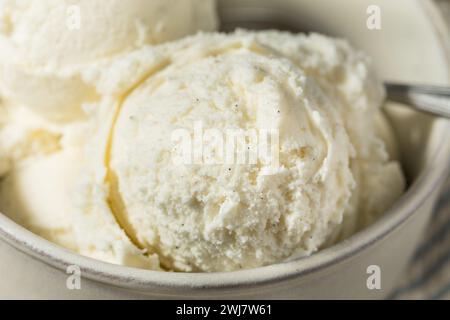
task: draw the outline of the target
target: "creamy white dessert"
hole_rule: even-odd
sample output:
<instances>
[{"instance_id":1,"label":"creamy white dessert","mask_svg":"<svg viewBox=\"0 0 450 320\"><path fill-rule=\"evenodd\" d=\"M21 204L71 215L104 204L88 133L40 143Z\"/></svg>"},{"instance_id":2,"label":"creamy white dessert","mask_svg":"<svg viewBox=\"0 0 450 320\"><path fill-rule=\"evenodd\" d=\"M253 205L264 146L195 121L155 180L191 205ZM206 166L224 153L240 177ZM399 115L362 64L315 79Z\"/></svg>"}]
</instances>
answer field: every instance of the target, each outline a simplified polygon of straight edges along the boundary
<instances>
[{"instance_id":1,"label":"creamy white dessert","mask_svg":"<svg viewBox=\"0 0 450 320\"><path fill-rule=\"evenodd\" d=\"M122 80L104 72L117 59L147 45L154 45L201 31L214 31L218 25L215 0L142 0L116 1L78 0L72 1L56 0L31 1L27 0L0 0L0 211L39 235L58 244L91 257L110 262L145 268L159 268L154 258L142 255L140 250L131 242L117 223L113 223L107 234L102 234L97 230L91 231L108 243L102 249L92 251L90 247L83 247L74 235L79 228L82 223L75 223L73 191L76 187L83 165L83 150L87 139L90 107L102 99L102 87L113 88L112 93L120 96L139 75L129 64L122 67L129 72L121 74L131 80ZM102 79L101 74L114 77L109 82ZM115 83L115 87L99 85L104 82ZM114 254L110 254L108 246L113 242ZM110 220L116 222L111 215Z\"/></svg>"},{"instance_id":2,"label":"creamy white dessert","mask_svg":"<svg viewBox=\"0 0 450 320\"><path fill-rule=\"evenodd\" d=\"M76 120L84 115L82 108L83 103L97 101L101 95L86 74L88 70L101 63L106 63L118 56L132 51L148 44L156 44L180 38L198 31L214 31L218 25L215 10L215 0L108 0L107 6L103 0L0 0L0 93L14 104L24 105L52 121L64 122Z\"/></svg>"},{"instance_id":3,"label":"creamy white dessert","mask_svg":"<svg viewBox=\"0 0 450 320\"><path fill-rule=\"evenodd\" d=\"M352 49L346 42L317 35L307 36L276 32L253 33L242 31L232 35L214 34L200 35L155 48L145 49L129 58L137 60L148 73L124 96L115 100L116 110L97 125L97 141L89 152L91 178L87 177L83 190L89 190L81 200L79 214L84 218L113 215L136 246L158 256L164 269L182 271L229 271L272 264L296 256L308 255L365 226L386 210L403 193L404 181L399 163L390 159L377 124L382 118L380 109L384 96L382 84L375 76L365 55ZM182 129L193 132L198 121L206 128L266 131L274 130L279 133L279 163L267 165L260 156L254 165L197 163L177 164L173 162L173 132ZM103 108L106 114L112 110L110 102L105 102Z\"/></svg>"},{"instance_id":4,"label":"creamy white dessert","mask_svg":"<svg viewBox=\"0 0 450 320\"><path fill-rule=\"evenodd\" d=\"M380 111L384 96L383 85L375 76L365 55L352 49L346 42L315 34L308 36L277 32L239 32L232 34L203 34L166 44L144 48L120 56L109 66L102 65L88 72L102 101L87 108L88 116L80 132L72 128L72 144L63 139L58 150L38 157L43 161L34 161L4 179L0 191L0 211L25 217L23 224L38 233L43 229L51 240L91 257L114 263L145 268L193 272L230 271L267 265L297 256L309 255L355 232L370 223L390 207L403 191L405 184L400 165L387 152L386 145L395 150L395 142ZM173 134L181 131L193 133L200 122L205 129L276 133L276 161L267 161L267 155L257 153L254 163L214 162L215 152L197 162L176 163L173 158L178 152ZM49 190L34 185L40 178L53 185ZM45 225L45 218L51 211L59 222ZM212 141L204 139L202 148L214 150ZM63 200L57 205L50 209L55 196ZM50 167L59 173L48 179ZM19 204L26 204L26 209L40 207L27 213Z\"/></svg>"}]
</instances>

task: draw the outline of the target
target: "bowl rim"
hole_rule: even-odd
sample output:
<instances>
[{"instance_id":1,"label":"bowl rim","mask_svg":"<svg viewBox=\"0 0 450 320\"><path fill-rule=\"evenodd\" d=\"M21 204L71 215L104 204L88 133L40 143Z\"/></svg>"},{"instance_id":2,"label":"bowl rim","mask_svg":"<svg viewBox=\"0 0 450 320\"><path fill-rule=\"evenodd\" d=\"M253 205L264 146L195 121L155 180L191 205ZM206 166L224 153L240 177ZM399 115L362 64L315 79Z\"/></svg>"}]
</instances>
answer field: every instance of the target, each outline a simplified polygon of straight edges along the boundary
<instances>
[{"instance_id":1,"label":"bowl rim","mask_svg":"<svg viewBox=\"0 0 450 320\"><path fill-rule=\"evenodd\" d=\"M258 268L231 272L211 273L174 273L139 269L112 264L79 255L56 245L34 234L0 213L0 238L20 251L29 255L57 269L64 270L69 266L75 265L81 268L82 276L91 280L127 289L142 291L164 293L168 294L175 289L179 292L197 290L211 290L241 288L251 289L257 287L273 284L319 272L351 258L382 240L412 217L417 210L443 183L450 171L450 147L445 138L445 132L450 133L450 123L444 123L440 130L442 138L433 159L403 196L374 224L343 241L316 253L309 257ZM444 20L436 6L431 0L418 2L432 19L443 49L446 55L450 78L450 37L444 25Z\"/></svg>"}]
</instances>

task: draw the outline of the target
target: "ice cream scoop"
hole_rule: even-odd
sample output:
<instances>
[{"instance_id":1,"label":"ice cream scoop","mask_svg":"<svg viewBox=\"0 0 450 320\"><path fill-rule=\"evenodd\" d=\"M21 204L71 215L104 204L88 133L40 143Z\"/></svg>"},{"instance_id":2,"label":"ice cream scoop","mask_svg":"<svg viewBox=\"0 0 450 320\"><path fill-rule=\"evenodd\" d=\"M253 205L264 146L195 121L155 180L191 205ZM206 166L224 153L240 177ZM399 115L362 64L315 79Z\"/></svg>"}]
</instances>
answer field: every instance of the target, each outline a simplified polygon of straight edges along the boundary
<instances>
[{"instance_id":1,"label":"ice cream scoop","mask_svg":"<svg viewBox=\"0 0 450 320\"><path fill-rule=\"evenodd\" d=\"M256 33L241 31L231 35L217 34L200 35L155 48L147 48L130 58L138 60L146 75L128 94L115 101L115 111L108 117L102 117L90 158L92 162L87 184L92 188L106 190L103 194L87 194L79 212L80 216L113 215L136 246L158 255L164 268L181 271L229 271L272 264L294 256L308 255L371 222L400 196L405 185L399 163L390 160L383 139L376 128L384 95L383 87L370 68L370 61L363 54L352 49L346 42L314 34L309 36L277 32ZM227 138L230 131L235 139L230 149ZM111 103L105 103L105 112L112 111Z\"/></svg>"},{"instance_id":2,"label":"ice cream scoop","mask_svg":"<svg viewBox=\"0 0 450 320\"><path fill-rule=\"evenodd\" d=\"M128 1L112 0L106 5L102 0L54 0L32 1L2 0L0 4L0 93L12 103L24 105L43 116L54 121L63 122L76 120L83 116L82 104L99 100L99 95L94 84L87 80L83 73L100 61L108 60L141 47L147 44L155 44L176 39L202 30L213 31L217 25L214 0L132 0Z\"/></svg>"}]
</instances>

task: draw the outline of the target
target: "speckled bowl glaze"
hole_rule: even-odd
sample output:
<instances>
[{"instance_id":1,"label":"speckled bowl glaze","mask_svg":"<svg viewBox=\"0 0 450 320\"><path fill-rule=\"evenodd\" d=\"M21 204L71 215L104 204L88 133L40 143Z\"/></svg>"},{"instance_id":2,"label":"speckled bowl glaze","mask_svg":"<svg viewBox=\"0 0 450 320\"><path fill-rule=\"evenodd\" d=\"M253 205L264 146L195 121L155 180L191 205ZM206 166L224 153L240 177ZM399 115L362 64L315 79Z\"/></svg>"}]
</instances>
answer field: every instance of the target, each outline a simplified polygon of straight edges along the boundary
<instances>
[{"instance_id":1,"label":"speckled bowl glaze","mask_svg":"<svg viewBox=\"0 0 450 320\"><path fill-rule=\"evenodd\" d=\"M330 299L347 298L377 299L386 297L396 284L413 252L428 221L450 167L450 126L448 122L412 112L398 106L390 106L388 111L399 140L403 165L410 184L408 191L378 222L348 239L310 257L261 268L228 273L202 274L183 274L148 271L113 265L89 259L63 249L31 233L0 214L0 298L51 298L120 299L127 298L170 299L174 298L253 299L286 298ZM298 31L312 30L347 38L356 46L372 55L381 76L389 80L439 84L449 84L450 78L448 36L441 17L430 0L346 0L342 1L314 0L222 0L219 7L225 30L237 26L252 28L264 28L268 27ZM377 5L381 8L382 29L370 31L366 26L368 5ZM82 275L81 290L68 290L67 285L67 266L78 265ZM371 290L367 288L368 267L374 265L381 268L381 290Z\"/></svg>"}]
</instances>

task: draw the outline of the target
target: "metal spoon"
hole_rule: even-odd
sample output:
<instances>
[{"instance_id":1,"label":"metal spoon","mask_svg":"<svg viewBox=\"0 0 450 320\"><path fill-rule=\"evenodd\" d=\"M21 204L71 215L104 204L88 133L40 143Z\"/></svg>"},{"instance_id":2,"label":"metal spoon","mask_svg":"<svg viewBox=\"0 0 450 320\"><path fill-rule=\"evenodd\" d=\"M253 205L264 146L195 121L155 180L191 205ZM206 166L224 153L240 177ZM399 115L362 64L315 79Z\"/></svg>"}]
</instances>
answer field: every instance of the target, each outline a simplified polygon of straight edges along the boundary
<instances>
[{"instance_id":1,"label":"metal spoon","mask_svg":"<svg viewBox=\"0 0 450 320\"><path fill-rule=\"evenodd\" d=\"M410 106L414 109L431 114L436 116L443 117L450 119L450 87L427 86L423 85L412 85L392 83L386 83L386 87L389 100L405 104Z\"/></svg>"}]
</instances>

